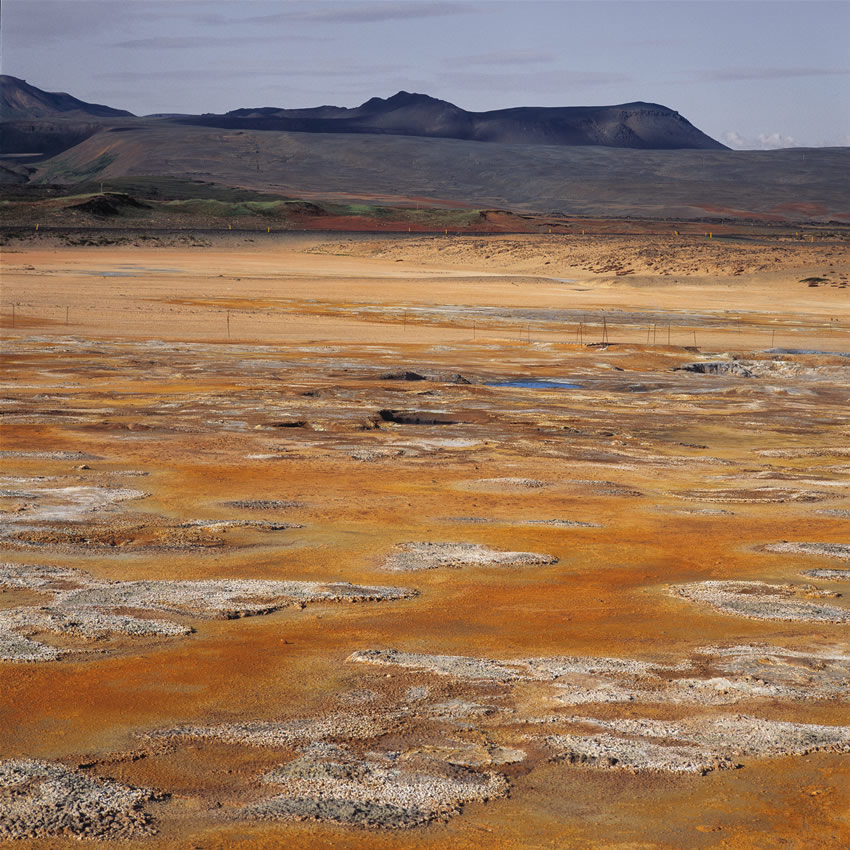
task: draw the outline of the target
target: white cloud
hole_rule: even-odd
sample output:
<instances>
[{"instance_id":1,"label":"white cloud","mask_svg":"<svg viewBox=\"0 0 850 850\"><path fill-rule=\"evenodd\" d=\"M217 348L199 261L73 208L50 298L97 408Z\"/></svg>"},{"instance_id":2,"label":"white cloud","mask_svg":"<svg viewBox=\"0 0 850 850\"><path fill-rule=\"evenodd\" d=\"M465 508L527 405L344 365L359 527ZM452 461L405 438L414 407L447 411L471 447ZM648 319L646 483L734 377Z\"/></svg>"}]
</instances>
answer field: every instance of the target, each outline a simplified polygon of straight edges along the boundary
<instances>
[{"instance_id":1,"label":"white cloud","mask_svg":"<svg viewBox=\"0 0 850 850\"><path fill-rule=\"evenodd\" d=\"M729 147L741 150L771 150L783 148L798 147L802 145L795 138L776 131L768 133L760 133L753 137L746 136L736 131L727 131L722 135L722 139Z\"/></svg>"}]
</instances>

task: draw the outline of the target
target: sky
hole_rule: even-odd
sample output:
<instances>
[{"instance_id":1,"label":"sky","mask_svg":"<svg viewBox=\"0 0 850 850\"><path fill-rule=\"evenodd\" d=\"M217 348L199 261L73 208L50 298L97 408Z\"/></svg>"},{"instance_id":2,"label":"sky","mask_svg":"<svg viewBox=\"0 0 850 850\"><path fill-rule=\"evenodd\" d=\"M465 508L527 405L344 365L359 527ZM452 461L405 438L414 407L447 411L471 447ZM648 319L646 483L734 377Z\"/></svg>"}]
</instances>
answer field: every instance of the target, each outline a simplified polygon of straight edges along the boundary
<instances>
[{"instance_id":1,"label":"sky","mask_svg":"<svg viewBox=\"0 0 850 850\"><path fill-rule=\"evenodd\" d=\"M541 0L305 0L3 0L0 10L1 72L21 77L37 87L144 114L159 112L222 112L241 107L354 106L374 96L388 97L400 90L425 93L473 111L519 106L605 105L645 100L674 108L703 131L734 148L850 145L850 2L811 0Z\"/></svg>"}]
</instances>

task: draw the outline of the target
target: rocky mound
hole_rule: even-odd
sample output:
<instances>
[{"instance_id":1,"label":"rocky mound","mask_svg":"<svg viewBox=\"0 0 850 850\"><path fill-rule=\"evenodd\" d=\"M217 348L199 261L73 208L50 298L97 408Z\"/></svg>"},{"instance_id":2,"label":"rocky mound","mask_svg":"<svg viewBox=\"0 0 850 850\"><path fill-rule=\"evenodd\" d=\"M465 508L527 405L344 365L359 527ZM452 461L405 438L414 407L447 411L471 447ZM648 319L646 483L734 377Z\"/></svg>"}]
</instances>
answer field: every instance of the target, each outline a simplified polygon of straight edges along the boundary
<instances>
[{"instance_id":1,"label":"rocky mound","mask_svg":"<svg viewBox=\"0 0 850 850\"><path fill-rule=\"evenodd\" d=\"M150 205L143 203L124 193L104 193L93 197L79 204L71 205L68 209L84 212L94 216L107 218L119 216L131 210L151 209Z\"/></svg>"}]
</instances>

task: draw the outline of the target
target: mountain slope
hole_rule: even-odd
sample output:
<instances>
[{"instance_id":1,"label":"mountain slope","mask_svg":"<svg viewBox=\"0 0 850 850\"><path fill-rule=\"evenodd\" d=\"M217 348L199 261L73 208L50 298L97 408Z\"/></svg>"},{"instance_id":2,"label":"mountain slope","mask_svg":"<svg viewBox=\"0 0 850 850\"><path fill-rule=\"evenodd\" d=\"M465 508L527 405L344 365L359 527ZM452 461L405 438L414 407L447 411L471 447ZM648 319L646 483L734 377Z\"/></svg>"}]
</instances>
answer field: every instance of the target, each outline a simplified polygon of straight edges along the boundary
<instances>
[{"instance_id":1,"label":"mountain slope","mask_svg":"<svg viewBox=\"0 0 850 850\"><path fill-rule=\"evenodd\" d=\"M86 116L112 118L123 117L133 117L130 112L103 105L90 103L78 99L66 93L47 92L29 84L25 80L9 75L0 75L0 119L5 120L66 117L79 117Z\"/></svg>"},{"instance_id":2,"label":"mountain slope","mask_svg":"<svg viewBox=\"0 0 850 850\"><path fill-rule=\"evenodd\" d=\"M272 107L235 110L222 115L209 114L175 119L180 123L224 128L329 133L386 134L433 137L518 144L583 145L645 149L726 149L723 145L703 133L675 111L661 105L640 102L611 106L572 107L522 107L484 112L468 112L446 101L402 91L387 99L373 98L352 109L326 106L310 109L285 110Z\"/></svg>"},{"instance_id":3,"label":"mountain slope","mask_svg":"<svg viewBox=\"0 0 850 850\"><path fill-rule=\"evenodd\" d=\"M773 151L630 150L607 147L538 145L486 145L469 141L389 135L359 135L245 131L138 121L134 125L106 130L42 164L33 180L42 183L72 183L129 176L160 175L254 189L293 197L366 198L388 203L451 202L469 206L572 214L696 218L711 216L748 216L825 220L850 217L850 148L796 149Z\"/></svg>"}]
</instances>

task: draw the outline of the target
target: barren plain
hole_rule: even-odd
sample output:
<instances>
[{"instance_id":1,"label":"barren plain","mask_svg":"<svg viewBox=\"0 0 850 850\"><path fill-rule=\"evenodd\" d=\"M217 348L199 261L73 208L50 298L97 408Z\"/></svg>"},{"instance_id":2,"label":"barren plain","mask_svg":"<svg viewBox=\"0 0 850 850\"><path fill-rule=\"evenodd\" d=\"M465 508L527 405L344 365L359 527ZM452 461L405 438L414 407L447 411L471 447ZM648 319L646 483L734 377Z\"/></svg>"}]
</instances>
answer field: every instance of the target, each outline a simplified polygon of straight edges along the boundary
<instances>
[{"instance_id":1,"label":"barren plain","mask_svg":"<svg viewBox=\"0 0 850 850\"><path fill-rule=\"evenodd\" d=\"M375 236L237 233L85 245L43 233L4 246L0 616L0 843L37 848L79 847L81 837L105 848L434 847L835 848L850 845L850 606L848 602L850 427L850 255L846 230L802 238L792 229L758 237L677 235L671 235Z\"/></svg>"}]
</instances>

